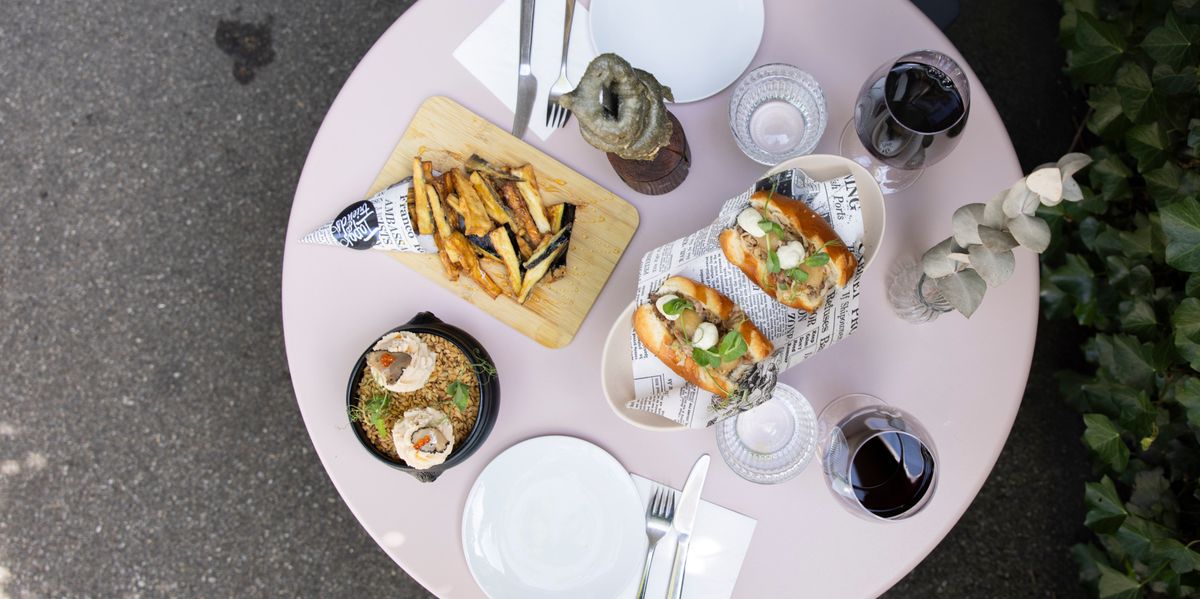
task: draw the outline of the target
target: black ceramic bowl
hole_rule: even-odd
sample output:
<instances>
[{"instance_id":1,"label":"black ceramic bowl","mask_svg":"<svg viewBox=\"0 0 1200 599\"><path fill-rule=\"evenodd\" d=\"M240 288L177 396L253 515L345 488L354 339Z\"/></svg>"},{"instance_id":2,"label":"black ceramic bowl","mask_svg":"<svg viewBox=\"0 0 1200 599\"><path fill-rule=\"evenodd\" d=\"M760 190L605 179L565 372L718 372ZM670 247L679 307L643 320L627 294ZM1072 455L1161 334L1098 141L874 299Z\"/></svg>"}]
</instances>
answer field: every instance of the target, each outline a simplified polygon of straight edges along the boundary
<instances>
[{"instance_id":1,"label":"black ceramic bowl","mask_svg":"<svg viewBox=\"0 0 1200 599\"><path fill-rule=\"evenodd\" d=\"M480 390L479 408L475 424L466 439L456 443L453 451L443 463L423 470L418 470L409 466L402 460L394 458L376 449L358 423L351 421L351 428L365 449L379 460L424 482L432 482L444 471L466 460L481 446L491 432L497 416L500 398L498 375L476 372L476 376ZM494 365L490 356L478 341L461 329L443 322L429 312L420 312L407 323L378 336L364 351L354 366L348 384L346 397L348 415L355 405L358 386L366 371L366 357L378 339L391 333L404 331L437 335L449 341L470 357L484 360Z\"/></svg>"}]
</instances>

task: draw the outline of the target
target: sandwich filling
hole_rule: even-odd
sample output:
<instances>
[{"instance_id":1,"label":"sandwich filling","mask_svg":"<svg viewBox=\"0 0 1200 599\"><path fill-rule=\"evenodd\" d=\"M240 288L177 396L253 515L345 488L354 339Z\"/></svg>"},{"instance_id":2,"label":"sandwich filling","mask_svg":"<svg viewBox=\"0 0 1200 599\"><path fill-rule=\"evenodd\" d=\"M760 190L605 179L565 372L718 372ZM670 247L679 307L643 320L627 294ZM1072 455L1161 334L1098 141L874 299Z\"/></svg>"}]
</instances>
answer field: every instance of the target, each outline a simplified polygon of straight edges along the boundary
<instances>
[{"instance_id":1,"label":"sandwich filling","mask_svg":"<svg viewBox=\"0 0 1200 599\"><path fill-rule=\"evenodd\" d=\"M777 220L769 207L769 198L761 210L751 207L744 209L737 217L737 233L746 251L768 267L758 283L765 289L773 289L779 298L786 301L799 297L818 298L826 296L836 285L836 278L831 271L830 256L825 250L829 246L840 244L836 239L819 246L803 235L787 219Z\"/></svg>"},{"instance_id":2,"label":"sandwich filling","mask_svg":"<svg viewBox=\"0 0 1200 599\"><path fill-rule=\"evenodd\" d=\"M739 330L746 317L740 308L735 306L728 319L724 319L700 302L671 293L664 288L649 297L655 308L655 314L674 338L672 345L682 361L689 357L712 374L717 373L731 380L738 380L752 365L752 358L749 354L746 342Z\"/></svg>"}]
</instances>

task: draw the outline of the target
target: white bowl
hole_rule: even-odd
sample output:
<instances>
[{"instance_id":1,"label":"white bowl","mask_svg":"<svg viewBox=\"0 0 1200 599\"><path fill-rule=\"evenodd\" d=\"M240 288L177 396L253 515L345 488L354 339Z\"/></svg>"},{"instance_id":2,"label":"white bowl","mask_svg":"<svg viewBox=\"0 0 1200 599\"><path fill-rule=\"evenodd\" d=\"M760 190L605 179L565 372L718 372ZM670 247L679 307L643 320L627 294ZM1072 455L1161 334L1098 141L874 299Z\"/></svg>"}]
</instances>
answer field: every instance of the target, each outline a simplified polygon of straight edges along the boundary
<instances>
[{"instance_id":1,"label":"white bowl","mask_svg":"<svg viewBox=\"0 0 1200 599\"><path fill-rule=\"evenodd\" d=\"M688 428L662 416L626 407L627 403L634 399L631 338L632 332L632 316L637 304L636 299L619 315L609 332L602 352L601 369L602 389L610 407L619 418L639 428L657 431L680 431ZM886 221L883 194L873 177L861 166L846 158L830 155L807 155L786 161L770 169L764 176L797 167L816 180L826 180L852 173L856 178L864 223L863 252L863 272L868 268L882 242Z\"/></svg>"}]
</instances>

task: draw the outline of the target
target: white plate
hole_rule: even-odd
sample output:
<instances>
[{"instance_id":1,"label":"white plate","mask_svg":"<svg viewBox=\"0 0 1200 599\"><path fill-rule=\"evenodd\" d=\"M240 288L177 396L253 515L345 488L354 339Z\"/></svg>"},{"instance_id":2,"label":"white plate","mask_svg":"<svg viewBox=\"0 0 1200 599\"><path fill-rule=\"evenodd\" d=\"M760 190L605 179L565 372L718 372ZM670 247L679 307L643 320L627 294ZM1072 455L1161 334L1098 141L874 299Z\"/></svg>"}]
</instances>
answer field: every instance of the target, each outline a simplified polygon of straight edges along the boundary
<instances>
[{"instance_id":1,"label":"white plate","mask_svg":"<svg viewBox=\"0 0 1200 599\"><path fill-rule=\"evenodd\" d=\"M658 431L688 430L684 426L661 416L625 407L634 397L631 338L632 332L632 316L637 302L633 301L618 317L611 328L602 353L602 389L610 407L618 417L639 428ZM863 167L844 157L832 155L807 155L788 160L770 169L763 177L786 169L799 168L815 180L822 181L852 173L857 181L864 223L864 247L863 272L868 268L882 242L886 223L883 195L877 183Z\"/></svg>"},{"instance_id":2,"label":"white plate","mask_svg":"<svg viewBox=\"0 0 1200 599\"><path fill-rule=\"evenodd\" d=\"M733 83L748 67L757 51L764 31L764 0L592 0L590 7L590 29L595 48L601 53L610 52L618 54L637 68L650 72L663 84L671 88L676 102L692 102L714 95Z\"/></svg>"},{"instance_id":3,"label":"white plate","mask_svg":"<svg viewBox=\"0 0 1200 599\"><path fill-rule=\"evenodd\" d=\"M494 599L566 597L608 599L625 591L639 576L646 547L644 508L631 477L615 458L597 446L577 438L545 435L516 444L493 459L477 478L467 498L462 520L462 545L470 571L482 590Z\"/></svg>"}]
</instances>

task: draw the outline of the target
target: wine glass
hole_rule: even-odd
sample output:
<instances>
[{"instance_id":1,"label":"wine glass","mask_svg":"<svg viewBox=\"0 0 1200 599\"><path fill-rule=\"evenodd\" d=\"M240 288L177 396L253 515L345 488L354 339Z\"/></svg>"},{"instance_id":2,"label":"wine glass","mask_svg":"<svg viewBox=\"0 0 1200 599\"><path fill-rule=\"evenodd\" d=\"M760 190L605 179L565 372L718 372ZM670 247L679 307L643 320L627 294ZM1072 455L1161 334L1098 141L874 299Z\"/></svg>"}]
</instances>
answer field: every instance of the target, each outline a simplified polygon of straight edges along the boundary
<instances>
[{"instance_id":1,"label":"wine glass","mask_svg":"<svg viewBox=\"0 0 1200 599\"><path fill-rule=\"evenodd\" d=\"M895 193L907 188L918 179L925 168L939 162L958 144L966 125L970 104L969 86L966 74L950 56L933 50L918 50L904 55L879 67L866 81L860 90L852 121L847 124L841 136L841 153L864 167L875 177L884 193Z\"/></svg>"},{"instance_id":2,"label":"wine glass","mask_svg":"<svg viewBox=\"0 0 1200 599\"><path fill-rule=\"evenodd\" d=\"M863 394L852 394L838 398L823 409L818 417L818 441L819 457L828 487L851 512L866 519L876 521L893 521L911 517L926 506L936 487L938 471L936 450L928 433L911 415L872 396Z\"/></svg>"}]
</instances>

